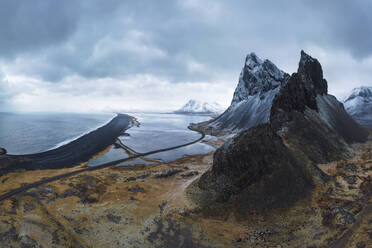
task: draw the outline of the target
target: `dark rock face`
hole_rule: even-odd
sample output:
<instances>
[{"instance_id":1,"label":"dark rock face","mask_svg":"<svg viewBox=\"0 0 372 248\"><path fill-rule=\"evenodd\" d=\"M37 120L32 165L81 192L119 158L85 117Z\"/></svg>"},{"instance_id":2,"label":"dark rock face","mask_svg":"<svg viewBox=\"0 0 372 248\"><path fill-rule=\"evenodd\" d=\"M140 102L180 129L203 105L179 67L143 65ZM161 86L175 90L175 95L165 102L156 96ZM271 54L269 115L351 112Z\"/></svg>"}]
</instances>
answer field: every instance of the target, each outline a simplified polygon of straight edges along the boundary
<instances>
[{"instance_id":1,"label":"dark rock face","mask_svg":"<svg viewBox=\"0 0 372 248\"><path fill-rule=\"evenodd\" d=\"M297 112L304 113L303 117L308 121L327 125L329 127L323 127L324 132L313 130L319 134L318 137L324 136L324 142L329 143L331 135L336 139L340 139L337 135L341 136L347 143L358 142L363 142L367 140L368 132L358 124L348 115L343 106L335 97L327 94L327 82L323 77L322 69L320 63L302 51L298 72L293 74L287 83L275 97L271 110L270 121L274 127L278 130L283 127L284 122L293 121ZM309 111L305 112L306 109L316 111L315 115ZM322 120L317 120L317 113ZM311 131L311 123L307 128ZM295 126L293 132L298 132ZM327 148L332 149L329 145ZM315 123L312 125L315 127Z\"/></svg>"},{"instance_id":2,"label":"dark rock face","mask_svg":"<svg viewBox=\"0 0 372 248\"><path fill-rule=\"evenodd\" d=\"M334 96L330 95L322 95L324 96L317 95L317 103L319 107L319 113L321 117L325 120L327 124L339 134L347 143L362 142L366 141L368 136L368 132L357 123L346 111L342 103L337 100Z\"/></svg>"},{"instance_id":3,"label":"dark rock face","mask_svg":"<svg viewBox=\"0 0 372 248\"><path fill-rule=\"evenodd\" d=\"M298 72L293 74L286 84L276 96L271 109L270 122L276 132L280 132L282 137L288 141L298 152L302 152L314 162L321 163L344 158L350 154L350 150L347 143L358 142L364 142L368 136L368 132L355 122L347 113L340 102L333 96L327 94L327 83L323 76L322 68L319 62L302 51Z\"/></svg>"},{"instance_id":4,"label":"dark rock face","mask_svg":"<svg viewBox=\"0 0 372 248\"><path fill-rule=\"evenodd\" d=\"M313 58L305 53L304 51L301 51L301 58L299 63L299 67L297 73L300 76L301 80L305 85L311 89L312 87L315 94L319 94L322 95L327 94L327 82L323 77L323 73L322 68L320 64L317 59Z\"/></svg>"},{"instance_id":5,"label":"dark rock face","mask_svg":"<svg viewBox=\"0 0 372 248\"><path fill-rule=\"evenodd\" d=\"M293 74L289 79L287 83L275 98L271 110L271 119L274 119L280 112L284 112L288 113L293 111L304 112L306 107L318 111L318 105L317 107L316 97L318 94L322 95L327 94L327 81L323 77L323 72L320 63L315 59L306 54L304 51L301 51L301 58L299 64L298 72Z\"/></svg>"},{"instance_id":6,"label":"dark rock face","mask_svg":"<svg viewBox=\"0 0 372 248\"><path fill-rule=\"evenodd\" d=\"M281 112L287 113L293 111L304 112L307 107L314 110L318 110L316 102L316 94L314 90L311 86L302 83L302 75L297 74L293 74L288 81L284 88L274 99L270 117L271 119Z\"/></svg>"},{"instance_id":7,"label":"dark rock face","mask_svg":"<svg viewBox=\"0 0 372 248\"><path fill-rule=\"evenodd\" d=\"M200 178L199 187L204 190L213 191L213 201L226 201L232 198L236 207L243 213L251 209L258 210L269 207L285 207L296 200L307 196L314 184L314 180L321 180L327 178L314 164L346 158L352 154L348 143L364 141L368 135L366 131L348 116L341 103L334 97L327 94L327 82L324 78L320 63L302 51L298 72L293 74L285 85L281 87L279 93L275 95L270 112L270 122L254 127L242 132L215 151L212 168Z\"/></svg>"},{"instance_id":8,"label":"dark rock face","mask_svg":"<svg viewBox=\"0 0 372 248\"><path fill-rule=\"evenodd\" d=\"M263 124L243 132L215 152L214 159L213 168L203 175L199 183L200 188L207 190L213 190L217 192L219 200L227 200L231 197L236 198L240 210L245 211L250 208L259 209L270 207L283 207L300 198L306 196L313 186L312 179L306 168L306 163L297 159L294 153L285 146L280 136L276 134L269 124Z\"/></svg>"},{"instance_id":9,"label":"dark rock face","mask_svg":"<svg viewBox=\"0 0 372 248\"><path fill-rule=\"evenodd\" d=\"M285 117L291 120L280 122L284 119L277 119L273 122L271 124L273 128L290 146L293 151L306 157L311 161L315 163L324 163L335 160L344 159L351 155L351 151L343 139L332 129L331 129L315 111L307 110L303 113L296 111Z\"/></svg>"}]
</instances>

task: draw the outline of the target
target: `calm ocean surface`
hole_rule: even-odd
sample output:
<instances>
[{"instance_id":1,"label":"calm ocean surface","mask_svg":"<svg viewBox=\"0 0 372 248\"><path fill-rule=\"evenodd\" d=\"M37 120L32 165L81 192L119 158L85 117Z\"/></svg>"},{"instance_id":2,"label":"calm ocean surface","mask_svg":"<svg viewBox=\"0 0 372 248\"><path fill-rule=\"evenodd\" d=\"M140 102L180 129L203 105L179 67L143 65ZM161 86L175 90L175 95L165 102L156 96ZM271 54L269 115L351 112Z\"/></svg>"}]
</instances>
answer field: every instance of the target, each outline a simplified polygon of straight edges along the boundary
<instances>
[{"instance_id":1,"label":"calm ocean surface","mask_svg":"<svg viewBox=\"0 0 372 248\"><path fill-rule=\"evenodd\" d=\"M199 133L192 131L187 128L190 123L196 123L208 120L211 117L203 116L179 115L175 114L153 114L133 113L132 116L136 117L141 124L140 127L132 127L127 132L130 136L119 137L122 142L123 143L134 150L141 153L183 144L190 142L200 137ZM203 154L214 151L214 148L206 144L200 142L195 144L177 149L147 156L147 158L168 162L181 158L186 155ZM116 160L127 157L126 153L121 149L112 148L108 153L94 160L90 161L89 165L94 166L110 161ZM134 161L125 162L119 165L144 164L149 164L153 163L141 159L137 159Z\"/></svg>"},{"instance_id":2,"label":"calm ocean surface","mask_svg":"<svg viewBox=\"0 0 372 248\"><path fill-rule=\"evenodd\" d=\"M9 154L27 154L41 152L52 149L64 144L68 143L84 134L94 130L110 121L116 115L112 114L24 114L0 113L0 147L6 148ZM195 123L208 120L210 117L202 116L194 116L170 114L154 114L132 113L129 114L137 118L141 124L140 127L133 127L127 131L131 135L127 137L120 137L121 141L126 145L139 152L143 152L178 145L189 142L198 138L201 135L186 128L191 122ZM148 158L164 161L166 162L180 158L186 155L206 153L215 150L210 146L200 142L196 144L178 149L149 156ZM90 161L89 165L94 166L103 163L127 157L126 153L121 149L116 149L112 148L108 153L94 160ZM147 162L141 159L124 163L123 165L142 163L150 164L152 162Z\"/></svg>"},{"instance_id":3,"label":"calm ocean surface","mask_svg":"<svg viewBox=\"0 0 372 248\"><path fill-rule=\"evenodd\" d=\"M115 115L113 114L55 114L26 114L4 113L0 113L0 147L6 148L9 154L27 154L41 152L48 150L67 143L88 132L94 130L110 121Z\"/></svg>"}]
</instances>

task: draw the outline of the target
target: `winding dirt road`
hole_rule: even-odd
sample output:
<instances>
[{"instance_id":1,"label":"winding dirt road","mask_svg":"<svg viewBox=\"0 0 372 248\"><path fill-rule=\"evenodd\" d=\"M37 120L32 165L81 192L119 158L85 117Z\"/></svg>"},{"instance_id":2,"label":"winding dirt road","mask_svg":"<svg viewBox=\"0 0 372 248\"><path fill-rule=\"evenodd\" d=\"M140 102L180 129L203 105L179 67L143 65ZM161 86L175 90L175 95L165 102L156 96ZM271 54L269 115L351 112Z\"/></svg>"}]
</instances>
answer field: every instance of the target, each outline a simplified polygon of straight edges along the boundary
<instances>
[{"instance_id":1,"label":"winding dirt road","mask_svg":"<svg viewBox=\"0 0 372 248\"><path fill-rule=\"evenodd\" d=\"M96 166L92 167L88 167L75 171L55 176L38 181L13 190L0 196L0 202L22 192L24 192L32 188L64 178L76 175L84 172L97 170L105 168L116 165L120 163L125 162L132 159L150 155L158 153L172 150L194 144L202 140L205 136L204 132L198 131L201 135L201 137L191 142L190 142L176 146L155 150L144 153L137 153L135 155L122 159L106 163ZM128 148L133 151L133 150L127 147ZM192 130L195 131L197 130Z\"/></svg>"}]
</instances>

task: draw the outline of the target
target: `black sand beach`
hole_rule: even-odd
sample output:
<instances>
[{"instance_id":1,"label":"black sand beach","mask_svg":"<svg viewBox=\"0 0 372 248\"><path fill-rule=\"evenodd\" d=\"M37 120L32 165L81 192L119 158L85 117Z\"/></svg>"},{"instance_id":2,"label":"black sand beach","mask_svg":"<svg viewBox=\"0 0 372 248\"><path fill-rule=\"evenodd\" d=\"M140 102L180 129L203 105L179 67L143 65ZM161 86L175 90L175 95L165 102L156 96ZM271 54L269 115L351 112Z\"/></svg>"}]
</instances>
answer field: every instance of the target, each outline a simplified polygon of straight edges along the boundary
<instances>
[{"instance_id":1,"label":"black sand beach","mask_svg":"<svg viewBox=\"0 0 372 248\"><path fill-rule=\"evenodd\" d=\"M130 127L132 117L124 114L119 114L107 124L67 144L52 150L40 153L23 155L7 155L0 160L0 175L18 169L34 170L37 169L55 169L72 167L87 161L93 156L104 150L115 142L115 140L120 134L122 132Z\"/></svg>"}]
</instances>

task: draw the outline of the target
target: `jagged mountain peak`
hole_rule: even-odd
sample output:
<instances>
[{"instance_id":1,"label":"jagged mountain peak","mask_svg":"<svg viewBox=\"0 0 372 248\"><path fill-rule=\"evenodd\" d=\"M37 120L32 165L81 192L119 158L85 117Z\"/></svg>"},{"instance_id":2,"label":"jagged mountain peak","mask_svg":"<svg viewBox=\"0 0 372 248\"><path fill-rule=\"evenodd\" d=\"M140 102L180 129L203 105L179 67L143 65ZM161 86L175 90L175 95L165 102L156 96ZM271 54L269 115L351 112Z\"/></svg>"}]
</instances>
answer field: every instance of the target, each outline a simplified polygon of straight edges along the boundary
<instances>
[{"instance_id":1,"label":"jagged mountain peak","mask_svg":"<svg viewBox=\"0 0 372 248\"><path fill-rule=\"evenodd\" d=\"M346 112L342 104L333 96L327 94L327 82L323 77L323 72L319 61L302 51L298 70L290 76L280 70L272 63L268 60L263 61L252 53L247 56L246 63L240 76L238 85L235 91L232 103L228 109L221 115L217 118L201 126L207 133L215 135L223 135L229 133L235 133L263 123L269 123L270 119L274 119L273 126L281 126L283 120L290 120L293 116L287 113L297 112L302 113L311 110L326 122L329 127L335 130L347 141L362 140L365 135ZM278 75L279 81L274 75ZM246 65L248 60L249 67Z\"/></svg>"},{"instance_id":2,"label":"jagged mountain peak","mask_svg":"<svg viewBox=\"0 0 372 248\"><path fill-rule=\"evenodd\" d=\"M246 69L254 73L257 73L261 71L265 71L270 74L273 78L279 79L283 76L284 72L277 68L276 65L269 60L267 59L263 60L257 56L254 52L252 52L246 56L245 65Z\"/></svg>"},{"instance_id":3,"label":"jagged mountain peak","mask_svg":"<svg viewBox=\"0 0 372 248\"><path fill-rule=\"evenodd\" d=\"M292 74L285 86L282 87L280 91L275 97L272 104L270 119L272 126L281 128L284 121L293 120L297 114L295 112L304 114L305 116L313 110L315 111L314 116L319 116L326 125L333 130L348 143L365 141L368 133L355 122L346 112L343 105L333 96L327 94L327 82L323 77L322 67L318 61L301 50L301 58L299 64L298 72Z\"/></svg>"},{"instance_id":4,"label":"jagged mountain peak","mask_svg":"<svg viewBox=\"0 0 372 248\"><path fill-rule=\"evenodd\" d=\"M271 111L271 117L284 112L289 112L293 110L304 112L306 108L309 108L318 111L318 108L316 100L316 96L319 95L327 94L327 81L323 77L322 68L318 60L305 53L304 51L301 51L301 56L297 73L293 73L286 84L275 98L273 104Z\"/></svg>"},{"instance_id":5,"label":"jagged mountain peak","mask_svg":"<svg viewBox=\"0 0 372 248\"><path fill-rule=\"evenodd\" d=\"M252 52L246 56L245 65L247 67L250 69L252 69L263 64L263 61L253 52Z\"/></svg>"},{"instance_id":6,"label":"jagged mountain peak","mask_svg":"<svg viewBox=\"0 0 372 248\"><path fill-rule=\"evenodd\" d=\"M289 75L276 67L269 59L261 60L255 53L251 53L246 56L244 65L239 78L238 84L234 93L232 102L229 108L217 118L207 123L204 123L202 128L210 134L217 135L222 135L228 133L236 133L240 131L259 124L268 122L273 99L283 85L285 85L289 77Z\"/></svg>"},{"instance_id":7,"label":"jagged mountain peak","mask_svg":"<svg viewBox=\"0 0 372 248\"><path fill-rule=\"evenodd\" d=\"M300 55L300 60L299 62L300 66L299 67L306 62L317 63L319 63L317 59L312 57L303 50L301 50Z\"/></svg>"},{"instance_id":8,"label":"jagged mountain peak","mask_svg":"<svg viewBox=\"0 0 372 248\"><path fill-rule=\"evenodd\" d=\"M256 54L252 52L246 56L245 63L239 78L239 82L237 87L234 93L232 104L233 105L242 101L248 99L249 96L258 95L256 94L262 95L267 92L274 89L283 84L288 79L289 75L276 67L271 61L266 59L264 60L260 59Z\"/></svg>"},{"instance_id":9,"label":"jagged mountain peak","mask_svg":"<svg viewBox=\"0 0 372 248\"><path fill-rule=\"evenodd\" d=\"M323 78L323 71L321 65L318 60L314 58L307 54L302 50L301 52L301 56L297 73L301 77L302 81L307 81L312 83L311 85L314 89L316 94L318 94L322 95L327 94L328 89L327 85L327 81Z\"/></svg>"},{"instance_id":10,"label":"jagged mountain peak","mask_svg":"<svg viewBox=\"0 0 372 248\"><path fill-rule=\"evenodd\" d=\"M322 69L318 61L302 51L299 66L297 73L293 73L286 83L282 86L271 102L265 102L267 98L262 99L253 97L254 102L244 101L231 108L228 118L224 118L224 123L233 122L235 126L242 127L242 122L249 123L253 118L237 118L248 112L250 117L271 109L269 122L255 120L254 125L245 125L248 129L237 134L215 151L212 167L200 177L198 183L200 190L208 190L206 207L218 202L230 201L229 206L236 206L240 214L271 208L283 208L302 198L308 196L318 182L323 183L328 176L320 171L317 164L349 158L353 155L350 145L355 142L363 142L367 140L368 132L355 122L346 112L342 104L333 96L327 94L327 83L323 77ZM264 104L265 108L259 110L254 106ZM222 120L222 116L215 121Z\"/></svg>"}]
</instances>

